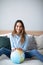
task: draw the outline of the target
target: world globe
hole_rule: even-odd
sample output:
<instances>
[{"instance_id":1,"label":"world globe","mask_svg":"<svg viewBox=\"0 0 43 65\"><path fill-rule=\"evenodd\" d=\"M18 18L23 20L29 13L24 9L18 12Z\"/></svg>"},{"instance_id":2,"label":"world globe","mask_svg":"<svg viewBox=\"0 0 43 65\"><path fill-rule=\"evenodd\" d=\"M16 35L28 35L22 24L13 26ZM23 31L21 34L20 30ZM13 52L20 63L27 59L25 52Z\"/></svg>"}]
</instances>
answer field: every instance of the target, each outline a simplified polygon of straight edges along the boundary
<instances>
[{"instance_id":1,"label":"world globe","mask_svg":"<svg viewBox=\"0 0 43 65\"><path fill-rule=\"evenodd\" d=\"M22 63L25 59L25 55L23 51L18 49L17 49L11 53L11 60L12 62L17 64Z\"/></svg>"}]
</instances>

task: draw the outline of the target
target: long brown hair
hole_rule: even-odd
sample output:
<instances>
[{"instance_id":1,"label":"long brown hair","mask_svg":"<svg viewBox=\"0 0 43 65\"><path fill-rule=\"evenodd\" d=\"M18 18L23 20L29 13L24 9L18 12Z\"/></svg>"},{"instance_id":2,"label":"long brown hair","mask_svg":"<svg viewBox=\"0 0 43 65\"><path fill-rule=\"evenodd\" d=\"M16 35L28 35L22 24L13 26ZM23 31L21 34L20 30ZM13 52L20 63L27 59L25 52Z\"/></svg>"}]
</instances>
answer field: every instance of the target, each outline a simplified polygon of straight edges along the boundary
<instances>
[{"instance_id":1,"label":"long brown hair","mask_svg":"<svg viewBox=\"0 0 43 65\"><path fill-rule=\"evenodd\" d=\"M23 29L21 35L21 40L20 40L22 44L25 40L25 33L26 35L24 24L22 21L23 20L17 20L15 23L13 32L12 33L13 37L16 33L17 35L16 30L16 26L19 21L22 25Z\"/></svg>"}]
</instances>

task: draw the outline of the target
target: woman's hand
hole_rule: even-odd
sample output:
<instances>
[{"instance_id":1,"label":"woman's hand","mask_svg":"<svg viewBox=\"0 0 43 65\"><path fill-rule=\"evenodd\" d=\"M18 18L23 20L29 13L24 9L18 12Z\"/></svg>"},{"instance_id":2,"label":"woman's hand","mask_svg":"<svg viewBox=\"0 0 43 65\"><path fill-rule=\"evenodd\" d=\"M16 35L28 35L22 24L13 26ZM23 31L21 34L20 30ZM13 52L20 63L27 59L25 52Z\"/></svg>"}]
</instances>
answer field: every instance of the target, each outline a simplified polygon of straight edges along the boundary
<instances>
[{"instance_id":1,"label":"woman's hand","mask_svg":"<svg viewBox=\"0 0 43 65\"><path fill-rule=\"evenodd\" d=\"M15 48L18 50L23 50L20 48Z\"/></svg>"},{"instance_id":2,"label":"woman's hand","mask_svg":"<svg viewBox=\"0 0 43 65\"><path fill-rule=\"evenodd\" d=\"M17 49L15 48L13 49L11 50L14 51Z\"/></svg>"},{"instance_id":3,"label":"woman's hand","mask_svg":"<svg viewBox=\"0 0 43 65\"><path fill-rule=\"evenodd\" d=\"M13 49L12 50L12 51L19 50L23 51L22 50L21 48L15 48Z\"/></svg>"}]
</instances>

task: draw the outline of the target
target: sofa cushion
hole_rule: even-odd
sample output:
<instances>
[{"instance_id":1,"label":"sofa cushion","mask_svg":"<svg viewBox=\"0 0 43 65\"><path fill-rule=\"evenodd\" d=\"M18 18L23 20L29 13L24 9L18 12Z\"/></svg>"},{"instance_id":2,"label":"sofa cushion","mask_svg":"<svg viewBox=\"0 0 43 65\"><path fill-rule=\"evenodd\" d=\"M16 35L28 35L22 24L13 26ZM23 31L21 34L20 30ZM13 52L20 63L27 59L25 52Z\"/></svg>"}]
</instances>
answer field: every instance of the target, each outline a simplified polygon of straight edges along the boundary
<instances>
[{"instance_id":1,"label":"sofa cushion","mask_svg":"<svg viewBox=\"0 0 43 65\"><path fill-rule=\"evenodd\" d=\"M43 35L39 35L41 36L35 36L35 38L37 45L38 50L39 49L43 49Z\"/></svg>"},{"instance_id":2,"label":"sofa cushion","mask_svg":"<svg viewBox=\"0 0 43 65\"><path fill-rule=\"evenodd\" d=\"M36 49L37 49L37 46L34 36L29 36L29 43L28 48L29 50Z\"/></svg>"},{"instance_id":3,"label":"sofa cushion","mask_svg":"<svg viewBox=\"0 0 43 65\"><path fill-rule=\"evenodd\" d=\"M0 48L5 47L3 48L11 49L10 43L10 39L8 38L6 37L8 36L0 36Z\"/></svg>"}]
</instances>

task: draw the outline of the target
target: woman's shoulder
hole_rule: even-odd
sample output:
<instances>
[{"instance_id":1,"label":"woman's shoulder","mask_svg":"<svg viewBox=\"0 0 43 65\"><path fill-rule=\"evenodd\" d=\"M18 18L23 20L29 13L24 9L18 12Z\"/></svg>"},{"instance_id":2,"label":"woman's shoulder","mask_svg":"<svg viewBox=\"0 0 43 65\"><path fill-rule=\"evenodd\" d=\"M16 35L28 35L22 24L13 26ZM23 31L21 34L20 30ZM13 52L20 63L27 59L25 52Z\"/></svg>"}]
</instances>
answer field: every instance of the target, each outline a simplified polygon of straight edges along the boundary
<instances>
[{"instance_id":1,"label":"woman's shoulder","mask_svg":"<svg viewBox=\"0 0 43 65\"><path fill-rule=\"evenodd\" d=\"M13 33L9 34L8 38L9 36L9 38L13 37L12 34Z\"/></svg>"}]
</instances>

